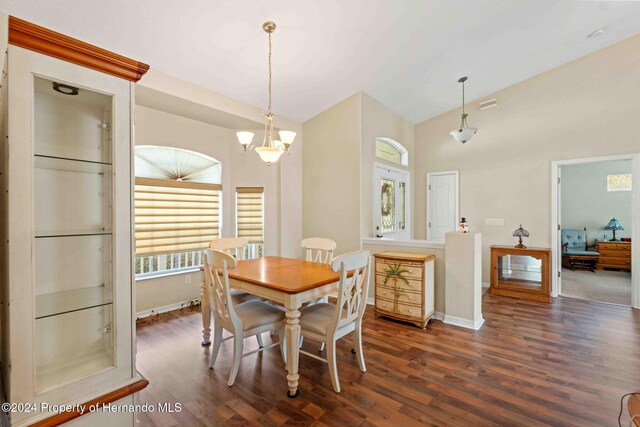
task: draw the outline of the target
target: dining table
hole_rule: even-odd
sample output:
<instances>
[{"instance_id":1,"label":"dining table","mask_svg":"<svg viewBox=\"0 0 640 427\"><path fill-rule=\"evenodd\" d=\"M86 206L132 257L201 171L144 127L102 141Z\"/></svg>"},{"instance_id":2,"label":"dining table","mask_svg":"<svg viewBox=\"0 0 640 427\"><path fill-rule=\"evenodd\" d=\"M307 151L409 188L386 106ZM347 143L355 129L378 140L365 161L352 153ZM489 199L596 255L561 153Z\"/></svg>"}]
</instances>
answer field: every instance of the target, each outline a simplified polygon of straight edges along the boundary
<instances>
[{"instance_id":1,"label":"dining table","mask_svg":"<svg viewBox=\"0 0 640 427\"><path fill-rule=\"evenodd\" d=\"M301 314L300 309L305 302L325 296L337 290L341 273L332 271L330 265L326 264L274 256L267 256L260 258L245 260L238 260L236 268L228 271L230 287L274 302L283 306L286 310L285 316L286 362L288 389L287 394L289 398L297 398L300 393L298 389L299 379L298 371L300 330L299 319ZM211 333L211 310L207 293L207 285L203 282L201 286L201 304L203 327L203 337L202 346L209 346Z\"/></svg>"}]
</instances>

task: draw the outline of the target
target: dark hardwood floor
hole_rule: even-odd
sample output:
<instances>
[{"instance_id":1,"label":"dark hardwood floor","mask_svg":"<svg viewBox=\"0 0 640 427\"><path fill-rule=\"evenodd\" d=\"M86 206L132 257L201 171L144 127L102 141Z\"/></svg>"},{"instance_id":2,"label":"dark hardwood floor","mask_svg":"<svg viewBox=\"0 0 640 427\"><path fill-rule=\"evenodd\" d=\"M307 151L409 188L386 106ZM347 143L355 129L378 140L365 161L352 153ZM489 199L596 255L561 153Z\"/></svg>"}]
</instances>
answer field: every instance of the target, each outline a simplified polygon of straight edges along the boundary
<instances>
[{"instance_id":1,"label":"dark hardwood floor","mask_svg":"<svg viewBox=\"0 0 640 427\"><path fill-rule=\"evenodd\" d=\"M230 369L231 341L224 342L214 370L208 370L209 349L200 347L201 319L198 309L187 309L167 314L138 326L138 370L151 381L149 387L141 392L140 403L181 402L183 411L176 413L145 413L138 416L140 426L292 425L405 426L417 425L504 426L571 425L616 426L621 396L627 392L640 390L640 311L624 307L564 298L556 298L549 304L484 295L484 326L477 332L432 321L426 330L384 319L374 319L372 306L368 308L364 321L364 348L367 372L359 372L349 336L338 343L338 368L342 390L340 394L333 393L326 365L302 354L300 361L300 398L286 398L286 373L277 347L243 358L235 386L227 388L226 381ZM245 352L256 348L255 339L246 339ZM318 351L314 342L304 342L307 350Z\"/></svg>"}]
</instances>

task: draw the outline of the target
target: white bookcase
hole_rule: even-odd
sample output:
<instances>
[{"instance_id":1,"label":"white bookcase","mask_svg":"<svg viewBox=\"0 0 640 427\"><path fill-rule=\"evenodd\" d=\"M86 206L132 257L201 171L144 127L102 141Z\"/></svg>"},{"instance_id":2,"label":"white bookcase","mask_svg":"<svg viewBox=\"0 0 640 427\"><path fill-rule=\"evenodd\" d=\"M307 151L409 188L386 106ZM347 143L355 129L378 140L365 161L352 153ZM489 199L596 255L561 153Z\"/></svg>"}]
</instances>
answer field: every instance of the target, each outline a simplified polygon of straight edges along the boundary
<instances>
[{"instance_id":1,"label":"white bookcase","mask_svg":"<svg viewBox=\"0 0 640 427\"><path fill-rule=\"evenodd\" d=\"M5 186L8 191L5 206L7 243L4 264L7 270L3 286L3 338L2 369L6 402L35 403L36 412L13 412L10 425L28 425L56 414L39 411L42 405L84 403L139 381L135 368L135 332L132 278L132 103L134 84L127 80L10 44L8 48L8 90L4 109L8 107Z\"/></svg>"}]
</instances>

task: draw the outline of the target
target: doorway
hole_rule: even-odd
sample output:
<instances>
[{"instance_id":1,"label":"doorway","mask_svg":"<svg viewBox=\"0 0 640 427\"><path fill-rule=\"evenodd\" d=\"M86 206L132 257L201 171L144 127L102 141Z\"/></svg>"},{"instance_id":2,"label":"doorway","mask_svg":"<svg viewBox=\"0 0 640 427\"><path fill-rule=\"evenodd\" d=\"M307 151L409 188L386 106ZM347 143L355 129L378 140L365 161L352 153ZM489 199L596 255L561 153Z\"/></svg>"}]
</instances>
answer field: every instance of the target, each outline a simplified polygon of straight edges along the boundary
<instances>
[{"instance_id":1,"label":"doorway","mask_svg":"<svg viewBox=\"0 0 640 427\"><path fill-rule=\"evenodd\" d=\"M427 203L427 222L426 226L427 234L427 240L444 241L446 232L456 231L457 224L459 220L459 172L456 170L440 172L427 173L426 199Z\"/></svg>"},{"instance_id":2,"label":"doorway","mask_svg":"<svg viewBox=\"0 0 640 427\"><path fill-rule=\"evenodd\" d=\"M562 296L638 307L638 277L634 273L634 264L637 265L638 253L638 239L632 238L638 235L638 187L637 183L638 157L631 155L552 162L553 191L552 198L552 211L553 221L552 243L554 250L552 295Z\"/></svg>"}]
</instances>

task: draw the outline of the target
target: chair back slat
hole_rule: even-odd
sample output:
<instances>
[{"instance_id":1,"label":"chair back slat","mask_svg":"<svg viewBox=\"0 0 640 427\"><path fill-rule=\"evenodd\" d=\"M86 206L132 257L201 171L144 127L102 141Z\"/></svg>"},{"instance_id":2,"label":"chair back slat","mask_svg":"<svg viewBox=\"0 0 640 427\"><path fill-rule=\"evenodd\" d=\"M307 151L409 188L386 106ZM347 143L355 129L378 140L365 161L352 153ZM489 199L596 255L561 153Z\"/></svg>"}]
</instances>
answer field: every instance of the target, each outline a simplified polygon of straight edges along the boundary
<instances>
[{"instance_id":1,"label":"chair back slat","mask_svg":"<svg viewBox=\"0 0 640 427\"><path fill-rule=\"evenodd\" d=\"M205 249L204 269L209 304L213 311L216 319L220 319L223 323L232 324L237 323L238 319L231 297L229 284L228 271L236 267L236 260L230 255L219 250Z\"/></svg>"},{"instance_id":2,"label":"chair back slat","mask_svg":"<svg viewBox=\"0 0 640 427\"><path fill-rule=\"evenodd\" d=\"M369 279L371 260L369 251L355 251L335 257L331 262L332 271L340 272L340 279L336 312L334 318L337 328L345 326L362 318L366 305L366 300L368 295ZM349 277L349 273L353 274Z\"/></svg>"},{"instance_id":3,"label":"chair back slat","mask_svg":"<svg viewBox=\"0 0 640 427\"><path fill-rule=\"evenodd\" d=\"M228 237L226 238L221 238L212 240L209 245L209 248L221 251L235 257L235 258L240 260L245 259L245 250L248 246L249 242L246 238L236 237Z\"/></svg>"},{"instance_id":4,"label":"chair back slat","mask_svg":"<svg viewBox=\"0 0 640 427\"><path fill-rule=\"evenodd\" d=\"M302 240L301 245L306 251L306 261L329 264L333 257L336 246L335 241L327 238L309 238Z\"/></svg>"}]
</instances>

